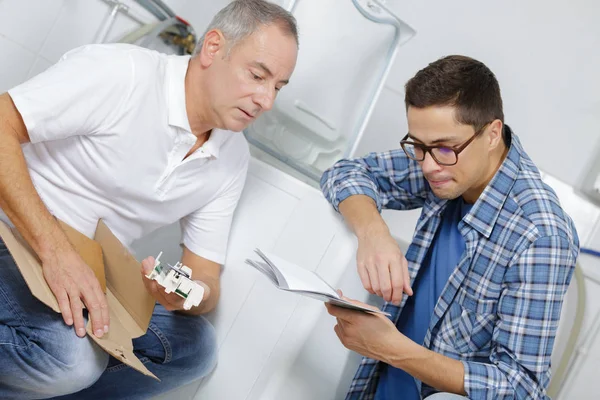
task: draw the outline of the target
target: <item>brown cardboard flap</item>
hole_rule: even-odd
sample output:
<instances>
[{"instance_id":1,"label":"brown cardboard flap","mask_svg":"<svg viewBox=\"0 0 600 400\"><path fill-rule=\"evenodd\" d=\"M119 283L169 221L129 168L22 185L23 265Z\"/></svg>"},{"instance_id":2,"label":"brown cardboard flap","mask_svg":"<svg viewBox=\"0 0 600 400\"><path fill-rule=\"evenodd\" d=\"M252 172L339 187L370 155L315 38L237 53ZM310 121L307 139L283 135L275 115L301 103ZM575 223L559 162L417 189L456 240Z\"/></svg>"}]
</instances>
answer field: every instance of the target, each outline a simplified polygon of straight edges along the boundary
<instances>
[{"instance_id":1,"label":"brown cardboard flap","mask_svg":"<svg viewBox=\"0 0 600 400\"><path fill-rule=\"evenodd\" d=\"M58 219L59 224L66 235L71 244L87 265L91 268L99 282L104 293L106 293L106 285L105 270L103 261L101 245L71 227Z\"/></svg>"},{"instance_id":2,"label":"brown cardboard flap","mask_svg":"<svg viewBox=\"0 0 600 400\"><path fill-rule=\"evenodd\" d=\"M153 312L155 301L146 290L141 277L141 266L112 233L103 222L99 222L95 239L90 239L67 225L59 221L69 240L88 265L104 272L100 275L105 284L110 317L110 330L101 338L97 338L92 332L91 321L88 321L87 332L96 343L111 355L145 375L158 379L143 365L133 352L132 338L141 336L146 332ZM10 252L33 295L56 312L61 313L58 304L43 275L41 262L33 250L22 237L17 230L0 221L0 236Z\"/></svg>"},{"instance_id":3,"label":"brown cardboard flap","mask_svg":"<svg viewBox=\"0 0 600 400\"><path fill-rule=\"evenodd\" d=\"M146 331L153 313L155 302L153 298L146 289L142 280L142 270L141 263L137 261L112 233L103 221L99 221L94 238L101 245L103 250L105 271L107 279L107 286L123 308L124 313L131 317L137 326L137 330L132 326L127 326L134 337L142 336Z\"/></svg>"},{"instance_id":4,"label":"brown cardboard flap","mask_svg":"<svg viewBox=\"0 0 600 400\"><path fill-rule=\"evenodd\" d=\"M34 296L56 312L61 313L57 300L48 285L43 275L41 266L41 262L33 250L15 228L12 228L2 221L0 221L0 236L14 259L30 290Z\"/></svg>"},{"instance_id":5,"label":"brown cardboard flap","mask_svg":"<svg viewBox=\"0 0 600 400\"><path fill-rule=\"evenodd\" d=\"M107 291L107 299L110 315L110 328L108 334L104 334L102 338L99 338L94 335L91 321L88 321L87 328L87 333L98 345L115 358L135 369L145 375L153 378L159 380L153 373L149 371L133 352L133 348L132 337L138 337L131 334L129 327L134 326L134 329L140 329L133 322L133 320L127 313L116 298L109 288Z\"/></svg>"}]
</instances>

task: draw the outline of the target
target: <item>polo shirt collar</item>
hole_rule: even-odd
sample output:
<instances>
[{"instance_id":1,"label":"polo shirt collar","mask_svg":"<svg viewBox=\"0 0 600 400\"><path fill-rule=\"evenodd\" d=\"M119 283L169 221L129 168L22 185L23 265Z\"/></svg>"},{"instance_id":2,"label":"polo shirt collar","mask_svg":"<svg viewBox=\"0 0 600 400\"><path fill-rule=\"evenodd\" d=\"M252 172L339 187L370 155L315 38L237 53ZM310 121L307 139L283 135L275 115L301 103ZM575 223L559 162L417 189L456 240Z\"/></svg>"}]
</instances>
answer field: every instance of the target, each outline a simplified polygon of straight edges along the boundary
<instances>
[{"instance_id":1,"label":"polo shirt collar","mask_svg":"<svg viewBox=\"0 0 600 400\"><path fill-rule=\"evenodd\" d=\"M185 87L185 79L189 63L191 56L173 56L167 61L166 74L166 89L168 112L168 121L169 125L181 128L191 133L191 129L186 110Z\"/></svg>"}]
</instances>

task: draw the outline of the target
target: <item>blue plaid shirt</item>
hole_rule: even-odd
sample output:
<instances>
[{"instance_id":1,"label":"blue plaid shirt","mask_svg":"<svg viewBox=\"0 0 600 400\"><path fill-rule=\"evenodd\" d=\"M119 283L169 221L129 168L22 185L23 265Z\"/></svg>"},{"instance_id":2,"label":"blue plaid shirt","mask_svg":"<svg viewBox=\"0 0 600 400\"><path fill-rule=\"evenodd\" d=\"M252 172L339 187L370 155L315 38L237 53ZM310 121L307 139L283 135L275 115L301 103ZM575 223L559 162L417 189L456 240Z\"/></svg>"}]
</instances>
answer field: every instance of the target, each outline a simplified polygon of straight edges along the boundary
<instances>
[{"instance_id":1,"label":"blue plaid shirt","mask_svg":"<svg viewBox=\"0 0 600 400\"><path fill-rule=\"evenodd\" d=\"M569 216L563 211L553 190L542 181L538 170L523 149L517 137L506 127L511 143L507 157L479 198L458 226L466 244L466 250L447 283L435 307L423 345L436 352L462 362L464 366L464 387L469 397L475 399L547 399L546 391L550 378L550 361L564 295L570 282L579 249L577 233ZM406 253L412 283L431 245L447 201L437 198L430 189L417 162L408 159L402 149L381 153L373 153L362 159L342 160L325 172L321 180L322 191L337 211L340 202L352 195L364 194L374 199L379 209L386 208L401 210L422 208L413 239ZM380 362L364 357L353 381L346 399L373 400L378 383ZM396 323L406 299L405 295L400 308L388 303L383 308L392 314L392 321ZM423 398L436 390L418 382Z\"/></svg>"}]
</instances>

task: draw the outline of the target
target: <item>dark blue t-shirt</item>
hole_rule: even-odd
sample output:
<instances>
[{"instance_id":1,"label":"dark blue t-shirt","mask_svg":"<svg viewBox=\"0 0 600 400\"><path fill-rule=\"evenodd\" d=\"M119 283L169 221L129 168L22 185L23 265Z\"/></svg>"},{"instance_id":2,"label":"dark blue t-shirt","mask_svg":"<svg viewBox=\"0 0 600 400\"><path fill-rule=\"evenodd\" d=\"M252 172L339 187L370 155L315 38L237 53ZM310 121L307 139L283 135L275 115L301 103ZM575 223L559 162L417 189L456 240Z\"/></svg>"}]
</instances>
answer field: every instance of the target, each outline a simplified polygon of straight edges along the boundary
<instances>
[{"instance_id":1,"label":"dark blue t-shirt","mask_svg":"<svg viewBox=\"0 0 600 400\"><path fill-rule=\"evenodd\" d=\"M413 285L413 296L409 297L403 309L396 327L406 336L417 343L422 344L424 340L434 308L443 289L450 276L458 264L465 250L465 242L458 229L458 223L468 212L472 205L464 203L462 197L449 201L442 217L442 221L427 255L421 267ZM402 370L383 364L375 400L391 400L399 398L403 400L419 400L420 396L414 378Z\"/></svg>"}]
</instances>

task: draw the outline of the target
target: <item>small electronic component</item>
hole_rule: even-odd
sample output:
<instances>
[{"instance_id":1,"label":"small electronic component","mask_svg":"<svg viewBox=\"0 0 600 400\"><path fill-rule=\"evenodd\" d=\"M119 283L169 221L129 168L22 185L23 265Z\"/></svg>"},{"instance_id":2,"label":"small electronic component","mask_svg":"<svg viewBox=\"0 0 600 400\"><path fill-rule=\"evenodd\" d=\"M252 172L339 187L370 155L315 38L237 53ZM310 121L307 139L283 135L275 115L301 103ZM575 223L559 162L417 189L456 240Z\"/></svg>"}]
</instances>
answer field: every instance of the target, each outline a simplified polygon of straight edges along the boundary
<instances>
[{"instance_id":1,"label":"small electronic component","mask_svg":"<svg viewBox=\"0 0 600 400\"><path fill-rule=\"evenodd\" d=\"M174 293L185 299L183 306L185 310L189 310L193 306L198 306L202 300L204 293L204 287L191 279L192 272L190 268L178 262L173 266L169 264L160 263L161 251L155 260L154 268L146 277L155 281L164 288L166 293Z\"/></svg>"}]
</instances>

